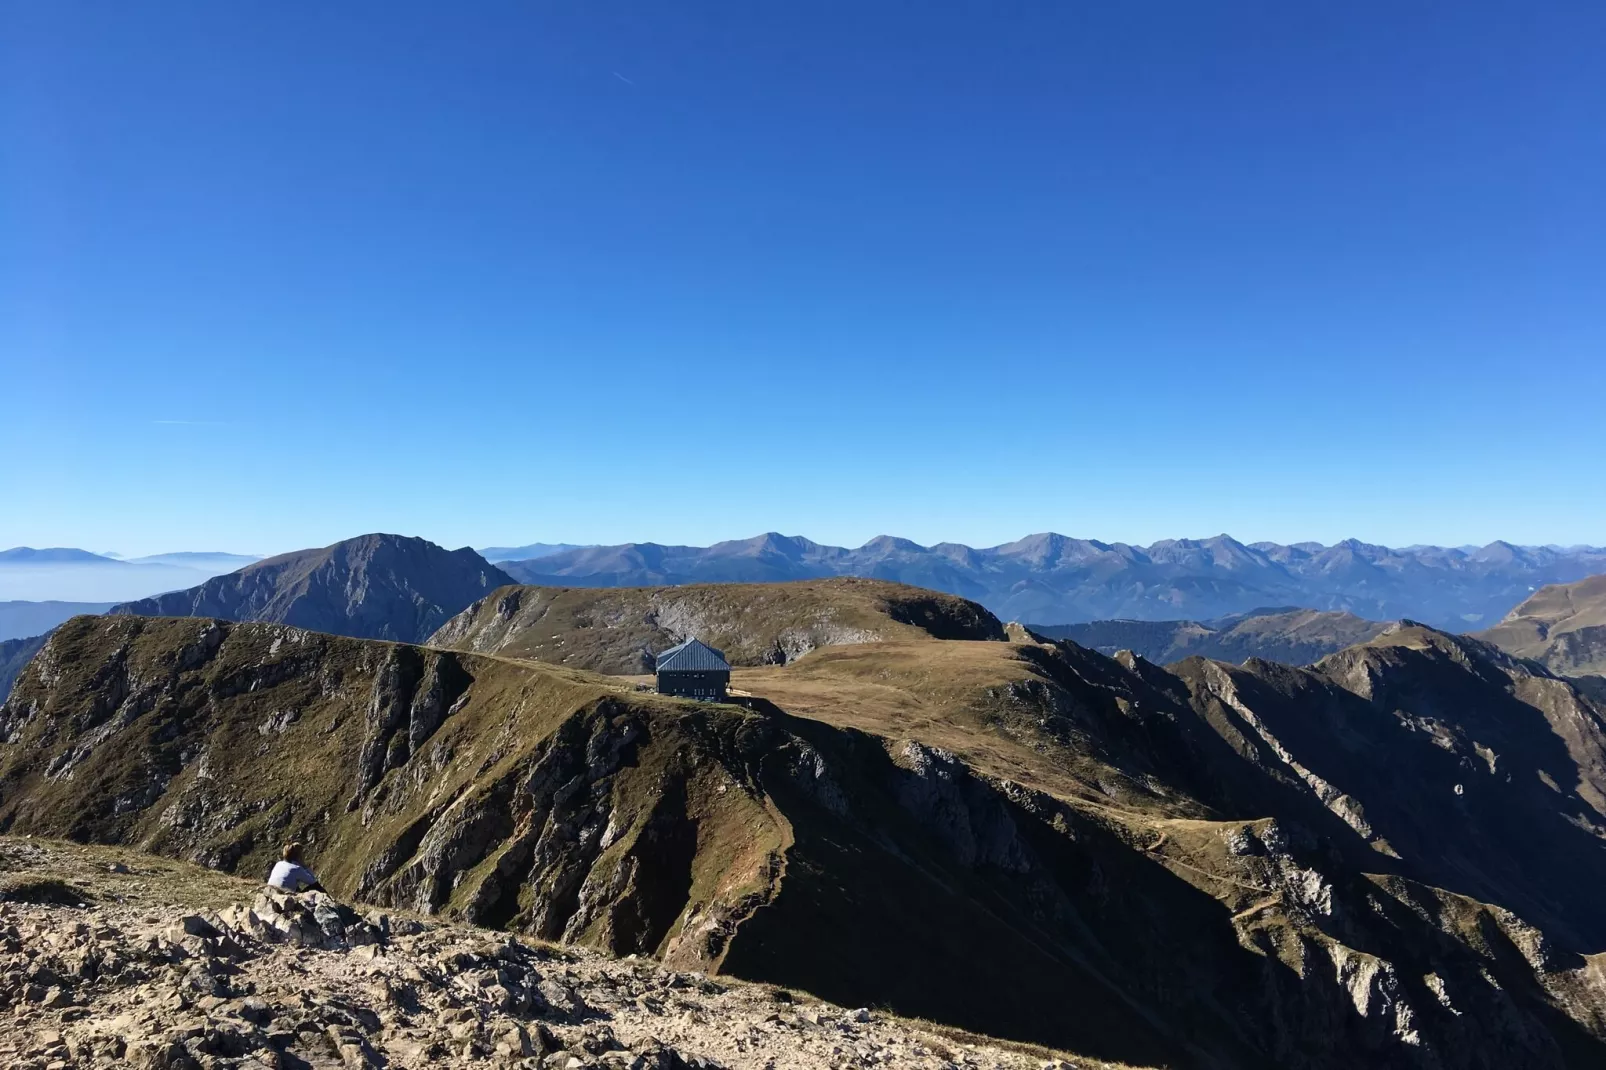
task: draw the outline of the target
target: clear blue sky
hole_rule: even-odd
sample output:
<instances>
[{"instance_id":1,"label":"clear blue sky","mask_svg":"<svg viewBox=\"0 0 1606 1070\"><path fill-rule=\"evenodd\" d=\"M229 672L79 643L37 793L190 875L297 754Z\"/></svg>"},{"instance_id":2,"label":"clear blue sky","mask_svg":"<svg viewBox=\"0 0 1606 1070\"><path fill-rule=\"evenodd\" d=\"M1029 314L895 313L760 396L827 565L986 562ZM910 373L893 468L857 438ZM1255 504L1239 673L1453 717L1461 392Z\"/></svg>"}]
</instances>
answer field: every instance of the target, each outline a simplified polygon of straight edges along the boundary
<instances>
[{"instance_id":1,"label":"clear blue sky","mask_svg":"<svg viewBox=\"0 0 1606 1070\"><path fill-rule=\"evenodd\" d=\"M280 551L378 529L447 543L709 541L772 529L853 545L879 533L986 545L1044 529L1127 542L1227 531L1247 540L1606 542L1606 3L1577 2L869 2L87 3L2 0L0 36L0 546L68 544L133 553L181 549Z\"/></svg>"}]
</instances>

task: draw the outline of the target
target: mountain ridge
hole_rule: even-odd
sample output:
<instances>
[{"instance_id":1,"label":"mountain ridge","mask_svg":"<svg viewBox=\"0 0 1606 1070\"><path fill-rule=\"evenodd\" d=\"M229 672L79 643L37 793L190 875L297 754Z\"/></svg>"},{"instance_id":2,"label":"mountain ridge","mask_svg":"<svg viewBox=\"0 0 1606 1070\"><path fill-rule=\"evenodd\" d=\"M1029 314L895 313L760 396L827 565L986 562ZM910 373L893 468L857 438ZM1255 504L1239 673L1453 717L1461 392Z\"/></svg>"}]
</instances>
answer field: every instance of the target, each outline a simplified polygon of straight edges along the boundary
<instances>
[{"instance_id":1,"label":"mountain ridge","mask_svg":"<svg viewBox=\"0 0 1606 1070\"><path fill-rule=\"evenodd\" d=\"M699 638L721 649L732 665L785 664L821 647L917 637L1003 641L1005 626L979 605L957 597L884 581L842 577L764 585L709 584L667 588L551 588L516 586L497 589L451 618L426 640L430 646L555 663L614 675L653 672L654 655L686 639Z\"/></svg>"},{"instance_id":2,"label":"mountain ridge","mask_svg":"<svg viewBox=\"0 0 1606 1070\"><path fill-rule=\"evenodd\" d=\"M512 580L467 547L452 552L422 539L378 533L261 560L183 591L113 606L110 615L213 617L231 620L280 622L351 637L413 641L422 640L453 615L490 590Z\"/></svg>"},{"instance_id":3,"label":"mountain ridge","mask_svg":"<svg viewBox=\"0 0 1606 1070\"><path fill-rule=\"evenodd\" d=\"M1606 710L1566 680L1481 641L1403 622L1307 668L1191 657L1166 668L1009 630L1005 640L941 639L917 630L733 670L745 706L695 703L640 692L627 680L519 657L342 638L277 624L114 616L74 618L55 632L0 710L0 831L139 845L232 871L259 872L285 837L311 843L328 886L345 895L788 987L1122 1061L1184 1067L1596 1067L1606 1053L1606 925L1594 890L1606 882ZM802 602L792 626L807 626L820 606Z\"/></svg>"},{"instance_id":4,"label":"mountain ridge","mask_svg":"<svg viewBox=\"0 0 1606 1070\"><path fill-rule=\"evenodd\" d=\"M1161 666L1197 655L1238 665L1251 657L1292 665L1307 665L1381 633L1390 623L1363 619L1347 612L1321 612L1294 606L1265 607L1212 620L1091 620L1071 625L1030 625L1033 632L1051 639L1064 639L1107 655L1128 650Z\"/></svg>"},{"instance_id":5,"label":"mountain ridge","mask_svg":"<svg viewBox=\"0 0 1606 1070\"><path fill-rule=\"evenodd\" d=\"M35 563L121 563L117 559L76 548L62 547L37 548L26 546L19 546L0 551L0 563L22 562Z\"/></svg>"},{"instance_id":6,"label":"mountain ridge","mask_svg":"<svg viewBox=\"0 0 1606 1070\"><path fill-rule=\"evenodd\" d=\"M580 544L554 543L532 543L521 546L488 546L476 548L480 555L493 564L503 560L528 560L561 552L585 548Z\"/></svg>"},{"instance_id":7,"label":"mountain ridge","mask_svg":"<svg viewBox=\"0 0 1606 1070\"><path fill-rule=\"evenodd\" d=\"M1032 625L1032 631L1051 639L1067 640L1111 656L1124 648L1162 666L1195 655L1238 664L1252 657L1301 666L1378 635L1391 625L1385 622L1370 621L1345 612L1323 612L1293 607L1269 607L1207 621L1180 620L1168 621L1113 620L1064 625Z\"/></svg>"},{"instance_id":8,"label":"mountain ridge","mask_svg":"<svg viewBox=\"0 0 1606 1070\"><path fill-rule=\"evenodd\" d=\"M502 565L519 582L545 586L644 586L713 582L771 582L853 575L925 587L977 601L1003 619L1050 625L1114 619L1209 620L1272 605L1293 605L1384 620L1409 617L1454 630L1501 617L1537 587L1606 571L1606 548L1523 547L1499 541L1475 550L1435 547L1395 549L1348 538L1330 547L1314 544L1243 543L1224 534L1204 539L1164 539L1146 547L1043 533L984 549L949 543L928 546L882 535L853 550L772 533L700 547L640 543L584 547Z\"/></svg>"},{"instance_id":9,"label":"mountain ridge","mask_svg":"<svg viewBox=\"0 0 1606 1070\"><path fill-rule=\"evenodd\" d=\"M1558 673L1606 675L1606 575L1597 575L1572 583L1546 586L1515 607L1494 627L1477 635L1514 654L1540 661Z\"/></svg>"}]
</instances>

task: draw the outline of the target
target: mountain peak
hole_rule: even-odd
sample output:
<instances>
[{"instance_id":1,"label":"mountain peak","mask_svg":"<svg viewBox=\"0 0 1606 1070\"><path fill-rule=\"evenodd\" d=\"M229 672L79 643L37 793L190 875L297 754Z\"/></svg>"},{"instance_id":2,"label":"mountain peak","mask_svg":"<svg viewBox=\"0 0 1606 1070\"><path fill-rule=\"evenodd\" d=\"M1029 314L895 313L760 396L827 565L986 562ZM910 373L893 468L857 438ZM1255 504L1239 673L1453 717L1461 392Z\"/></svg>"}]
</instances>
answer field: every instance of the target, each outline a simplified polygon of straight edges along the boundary
<instances>
[{"instance_id":1,"label":"mountain peak","mask_svg":"<svg viewBox=\"0 0 1606 1070\"><path fill-rule=\"evenodd\" d=\"M1096 541L1070 537L1054 532L1046 532L1027 536L1019 540L993 548L992 552L1000 556L1027 562L1039 567L1046 567L1065 562L1077 562L1112 551L1111 545Z\"/></svg>"},{"instance_id":2,"label":"mountain peak","mask_svg":"<svg viewBox=\"0 0 1606 1070\"><path fill-rule=\"evenodd\" d=\"M1468 558L1476 562L1485 563L1508 564L1515 561L1524 561L1533 556L1529 550L1503 540L1496 540L1469 553Z\"/></svg>"},{"instance_id":3,"label":"mountain peak","mask_svg":"<svg viewBox=\"0 0 1606 1070\"><path fill-rule=\"evenodd\" d=\"M0 562L27 563L43 564L48 563L101 563L114 562L115 559L76 548L59 547L39 548L20 546L0 551Z\"/></svg>"},{"instance_id":4,"label":"mountain peak","mask_svg":"<svg viewBox=\"0 0 1606 1070\"><path fill-rule=\"evenodd\" d=\"M771 531L743 540L733 540L715 544L707 549L713 554L748 555L778 555L795 561L816 545L801 536L789 536Z\"/></svg>"},{"instance_id":5,"label":"mountain peak","mask_svg":"<svg viewBox=\"0 0 1606 1070\"><path fill-rule=\"evenodd\" d=\"M927 552L927 548L907 539L882 534L873 538L860 547L861 551L884 553L898 551L912 553L922 553Z\"/></svg>"},{"instance_id":6,"label":"mountain peak","mask_svg":"<svg viewBox=\"0 0 1606 1070\"><path fill-rule=\"evenodd\" d=\"M110 613L146 616L205 616L240 621L270 621L361 638L420 641L449 618L496 587L514 583L513 578L485 561L471 547L450 551L422 538L373 532L322 547L278 555L182 591L114 606Z\"/></svg>"}]
</instances>

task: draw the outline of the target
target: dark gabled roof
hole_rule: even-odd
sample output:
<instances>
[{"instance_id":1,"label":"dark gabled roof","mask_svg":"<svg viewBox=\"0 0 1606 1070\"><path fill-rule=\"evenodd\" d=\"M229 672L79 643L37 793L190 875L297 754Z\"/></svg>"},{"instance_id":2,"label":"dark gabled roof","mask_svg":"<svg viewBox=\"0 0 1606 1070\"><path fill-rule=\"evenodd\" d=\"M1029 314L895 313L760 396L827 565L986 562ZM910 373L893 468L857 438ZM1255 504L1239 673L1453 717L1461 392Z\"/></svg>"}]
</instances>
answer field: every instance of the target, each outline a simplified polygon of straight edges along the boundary
<instances>
[{"instance_id":1,"label":"dark gabled roof","mask_svg":"<svg viewBox=\"0 0 1606 1070\"><path fill-rule=\"evenodd\" d=\"M729 671L730 667L722 652L693 638L657 654L656 667L657 672L672 671Z\"/></svg>"}]
</instances>

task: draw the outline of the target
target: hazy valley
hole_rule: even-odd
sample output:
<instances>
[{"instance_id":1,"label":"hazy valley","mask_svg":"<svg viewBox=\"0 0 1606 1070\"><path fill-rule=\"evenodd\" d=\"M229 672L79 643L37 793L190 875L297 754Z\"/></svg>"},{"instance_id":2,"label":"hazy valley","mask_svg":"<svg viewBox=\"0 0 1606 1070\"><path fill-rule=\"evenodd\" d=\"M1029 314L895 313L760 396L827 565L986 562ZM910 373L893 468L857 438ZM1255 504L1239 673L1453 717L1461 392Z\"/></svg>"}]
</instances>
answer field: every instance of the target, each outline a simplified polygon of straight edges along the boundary
<instances>
[{"instance_id":1,"label":"hazy valley","mask_svg":"<svg viewBox=\"0 0 1606 1070\"><path fill-rule=\"evenodd\" d=\"M70 548L46 548L16 547L0 552L0 627L11 627L10 612L22 612L22 606L8 611L8 601L33 602L55 600L70 602L113 603L195 585L212 576L233 571L256 560L254 556L226 553L170 553L127 559Z\"/></svg>"}]
</instances>

